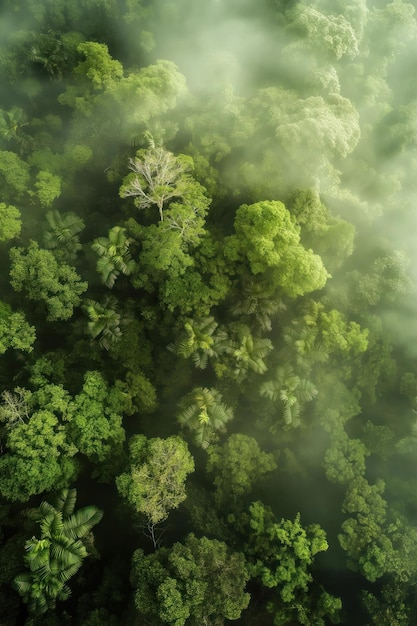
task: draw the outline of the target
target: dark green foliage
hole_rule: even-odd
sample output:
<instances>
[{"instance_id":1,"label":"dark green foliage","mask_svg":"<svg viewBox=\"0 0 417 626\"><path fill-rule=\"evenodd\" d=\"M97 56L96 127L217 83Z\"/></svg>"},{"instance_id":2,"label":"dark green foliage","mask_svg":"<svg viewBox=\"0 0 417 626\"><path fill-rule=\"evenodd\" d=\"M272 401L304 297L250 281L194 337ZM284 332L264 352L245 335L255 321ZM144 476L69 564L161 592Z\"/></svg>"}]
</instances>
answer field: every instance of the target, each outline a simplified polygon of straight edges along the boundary
<instances>
[{"instance_id":1,"label":"dark green foliage","mask_svg":"<svg viewBox=\"0 0 417 626\"><path fill-rule=\"evenodd\" d=\"M239 618L243 609L249 605L249 594L243 592L248 578L244 555L229 551L225 543L204 537L200 539L191 534L185 538L184 543L175 543L171 549L163 548L148 557L139 549L133 555L131 580L135 590L135 604L140 613L151 616L159 616L163 623L174 624L178 626L189 624L215 623L221 625L227 620L234 620Z\"/></svg>"},{"instance_id":2,"label":"dark green foliage","mask_svg":"<svg viewBox=\"0 0 417 626\"><path fill-rule=\"evenodd\" d=\"M417 429L415 242L417 7L407 0L260 0L198 1L188 0L4 0L0 9L0 447L0 580L0 621L7 626L71 626L77 624L220 625L235 619L244 625L412 624L416 613L417 549L415 477ZM83 502L96 502L107 512L96 539L102 557L78 570L88 551L98 557L88 529L98 510L80 509L86 525L72 526L73 502L68 491L51 506L49 493L67 489L75 479ZM23 566L23 542L30 536L26 558L27 572L17 577L20 594L9 586ZM155 553L135 552L130 588L129 567L134 549L145 545ZM36 505L36 527L21 510ZM77 573L68 602L67 579ZM24 601L38 613L26 616Z\"/></svg>"},{"instance_id":3,"label":"dark green foliage","mask_svg":"<svg viewBox=\"0 0 417 626\"><path fill-rule=\"evenodd\" d=\"M90 531L102 518L102 512L96 506L89 506L74 512L76 497L76 489L65 489L58 495L54 505L44 501L40 504L39 509L29 511L28 515L40 525L40 539L34 536L26 542L25 549L26 553L24 559L29 571L16 576L14 583L15 587L28 606L30 613L41 614L55 607L56 600L66 600L70 594L70 589L67 584L68 580L80 569L83 559L89 554L83 540Z\"/></svg>"}]
</instances>

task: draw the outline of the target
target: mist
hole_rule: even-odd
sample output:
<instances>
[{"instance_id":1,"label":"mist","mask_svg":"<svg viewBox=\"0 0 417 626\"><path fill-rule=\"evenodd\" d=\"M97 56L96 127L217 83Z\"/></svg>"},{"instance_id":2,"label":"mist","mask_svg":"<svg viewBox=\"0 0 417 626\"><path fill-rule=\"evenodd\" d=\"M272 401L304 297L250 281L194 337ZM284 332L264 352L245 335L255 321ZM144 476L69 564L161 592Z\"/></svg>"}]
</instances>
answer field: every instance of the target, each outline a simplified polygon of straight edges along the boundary
<instances>
[{"instance_id":1,"label":"mist","mask_svg":"<svg viewBox=\"0 0 417 626\"><path fill-rule=\"evenodd\" d=\"M417 468L417 265L416 226L417 156L416 3L399 0L291 0L176 2L137 0L17 0L3 3L0 14L0 257L2 265L0 315L0 562L12 564L0 579L0 617L7 624L98 624L245 624L249 625L412 624L417 610L414 591L417 580L417 501L412 480ZM63 489L78 489L77 512L91 505L91 527L80 539L79 562L65 581L65 564L48 552L49 572L29 556L55 542L75 541L55 534L67 525ZM182 558L193 573L193 594L180 566ZM34 593L44 576L51 576L51 584ZM46 509L55 521L46 535Z\"/></svg>"}]
</instances>

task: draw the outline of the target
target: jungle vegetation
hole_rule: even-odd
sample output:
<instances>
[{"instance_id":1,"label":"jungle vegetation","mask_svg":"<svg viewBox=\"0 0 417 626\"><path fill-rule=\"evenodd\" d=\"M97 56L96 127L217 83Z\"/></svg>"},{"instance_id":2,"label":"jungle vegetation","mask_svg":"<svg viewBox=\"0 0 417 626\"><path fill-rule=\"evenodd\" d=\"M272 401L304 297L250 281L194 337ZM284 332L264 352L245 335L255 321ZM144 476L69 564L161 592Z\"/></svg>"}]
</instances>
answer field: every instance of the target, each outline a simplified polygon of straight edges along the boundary
<instances>
[{"instance_id":1,"label":"jungle vegetation","mask_svg":"<svg viewBox=\"0 0 417 626\"><path fill-rule=\"evenodd\" d=\"M417 262L415 205L417 173L417 6L415 0L151 0L2 0L0 16L0 626L221 626L230 622L250 626L413 625L417 611L417 497L413 482L417 469Z\"/></svg>"}]
</instances>

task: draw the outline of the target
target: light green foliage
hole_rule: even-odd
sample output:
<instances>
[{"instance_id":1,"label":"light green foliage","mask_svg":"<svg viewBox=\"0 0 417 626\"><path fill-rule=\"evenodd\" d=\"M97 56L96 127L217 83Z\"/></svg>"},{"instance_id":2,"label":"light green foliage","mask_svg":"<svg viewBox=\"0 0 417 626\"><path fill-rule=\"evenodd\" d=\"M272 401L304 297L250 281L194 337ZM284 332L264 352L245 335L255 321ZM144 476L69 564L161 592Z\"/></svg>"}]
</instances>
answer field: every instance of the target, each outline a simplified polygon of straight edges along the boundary
<instances>
[{"instance_id":1,"label":"light green foliage","mask_svg":"<svg viewBox=\"0 0 417 626\"><path fill-rule=\"evenodd\" d=\"M29 179L29 166L13 152L7 151L0 151L0 180L2 183L2 198L10 198L12 201L21 196L28 189Z\"/></svg>"},{"instance_id":2,"label":"light green foliage","mask_svg":"<svg viewBox=\"0 0 417 626\"><path fill-rule=\"evenodd\" d=\"M9 348L20 350L24 350L29 352L33 350L33 344L36 338L35 328L27 323L24 313L18 312L13 312L10 306L5 303L0 302L0 354L3 354Z\"/></svg>"},{"instance_id":3,"label":"light green foliage","mask_svg":"<svg viewBox=\"0 0 417 626\"><path fill-rule=\"evenodd\" d=\"M190 533L183 543L176 543L169 549L163 548L148 556L140 549L133 554L131 580L135 590L135 604L139 611L150 617L158 617L162 622L177 626L211 624L223 625L225 621L239 619L242 611L248 606L250 597L244 590L248 577L245 561L243 554L230 551L225 543L205 537L199 539Z\"/></svg>"},{"instance_id":4,"label":"light green foliage","mask_svg":"<svg viewBox=\"0 0 417 626\"><path fill-rule=\"evenodd\" d=\"M365 271L361 271L355 270L348 274L347 278L350 289L351 306L356 311L361 311L366 307L375 307L382 303L393 303L402 295L410 294L415 292L416 287L409 273L410 261L402 251L393 251L392 254L376 258Z\"/></svg>"},{"instance_id":5,"label":"light green foliage","mask_svg":"<svg viewBox=\"0 0 417 626\"><path fill-rule=\"evenodd\" d=\"M57 600L65 600L70 596L70 590L66 582L80 569L83 560L88 554L84 538L90 531L102 518L102 512L96 506L87 506L75 512L76 489L65 489L58 496L53 505L45 501L41 503L38 509L28 511L28 515L40 525L40 539L34 536L26 542L25 549L26 553L24 559L29 571L19 574L14 581L14 586L28 605L29 611L34 614L42 614L55 607Z\"/></svg>"},{"instance_id":6,"label":"light green foliage","mask_svg":"<svg viewBox=\"0 0 417 626\"><path fill-rule=\"evenodd\" d=\"M273 471L276 467L273 455L262 451L254 438L244 434L239 433L231 435L222 446L210 446L208 452L207 471L214 474L214 484L216 489L215 498L217 505L221 508L226 505L229 507L245 494L251 491L254 484L262 478L264 474Z\"/></svg>"},{"instance_id":7,"label":"light green foliage","mask_svg":"<svg viewBox=\"0 0 417 626\"><path fill-rule=\"evenodd\" d=\"M82 281L74 268L64 263L58 263L52 252L39 248L38 244L32 241L27 248L14 248L10 249L11 268L10 273L12 287L17 291L25 291L29 299L43 302L47 310L47 320L68 320L72 315L75 307L79 306L81 294L87 289L87 283Z\"/></svg>"},{"instance_id":8,"label":"light green foliage","mask_svg":"<svg viewBox=\"0 0 417 626\"><path fill-rule=\"evenodd\" d=\"M94 89L102 89L110 86L113 82L121 79L123 75L123 68L120 62L111 58L109 54L107 46L104 44L89 41L78 44L77 51L85 58L74 68L74 73L79 76L87 79Z\"/></svg>"},{"instance_id":9,"label":"light green foliage","mask_svg":"<svg viewBox=\"0 0 417 626\"><path fill-rule=\"evenodd\" d=\"M351 515L342 525L342 532L339 536L339 541L342 547L348 553L350 567L355 570L359 570L367 579L373 582L383 575L390 567L390 562L392 558L393 548L391 540L384 531L386 520L387 503L382 497L385 487L383 481L379 480L373 485L369 484L364 477L357 476L349 485L343 507L343 511Z\"/></svg>"},{"instance_id":10,"label":"light green foliage","mask_svg":"<svg viewBox=\"0 0 417 626\"><path fill-rule=\"evenodd\" d=\"M130 71L126 77L118 83L111 94L119 108L121 124L124 132L130 135L133 129L143 128L143 123L148 123L150 119L158 115L162 115L175 107L180 98L184 96L187 90L185 77L179 71L175 64L167 60L157 60L155 63L140 69Z\"/></svg>"},{"instance_id":11,"label":"light green foliage","mask_svg":"<svg viewBox=\"0 0 417 626\"><path fill-rule=\"evenodd\" d=\"M85 225L83 220L74 213L61 213L53 209L46 214L46 218L48 225L43 232L43 241L46 249L54 250L55 255L67 262L75 261L78 252L81 248L78 233L84 229Z\"/></svg>"},{"instance_id":12,"label":"light green foliage","mask_svg":"<svg viewBox=\"0 0 417 626\"><path fill-rule=\"evenodd\" d=\"M158 524L167 518L170 510L177 507L186 499L185 484L188 474L194 471L194 462L186 444L179 436L173 436L166 439L157 438L148 440L144 435L136 435L129 441L130 459L130 471L119 476L116 480L118 490L128 501L138 513L142 513L150 525Z\"/></svg>"},{"instance_id":13,"label":"light green foliage","mask_svg":"<svg viewBox=\"0 0 417 626\"><path fill-rule=\"evenodd\" d=\"M61 178L47 171L41 171L36 175L35 190L35 194L42 206L49 208L52 205L53 201L61 195Z\"/></svg>"},{"instance_id":14,"label":"light green foliage","mask_svg":"<svg viewBox=\"0 0 417 626\"><path fill-rule=\"evenodd\" d=\"M120 272L126 275L130 275L133 271L136 264L132 259L130 254L129 247L133 240L125 236L126 229L115 225L109 232L108 238L104 237L100 237L93 242L92 248L99 257L97 264L97 270L101 275L103 281L107 287L112 288Z\"/></svg>"},{"instance_id":15,"label":"light green foliage","mask_svg":"<svg viewBox=\"0 0 417 626\"><path fill-rule=\"evenodd\" d=\"M80 43L77 47L77 52L83 56L84 60L78 63L74 70L74 74L77 78L75 85L68 85L65 91L58 96L59 103L73 107L88 116L92 115L93 109L97 94L113 87L123 79L123 68L121 63L111 57L106 44L97 42L88 41Z\"/></svg>"},{"instance_id":16,"label":"light green foliage","mask_svg":"<svg viewBox=\"0 0 417 626\"><path fill-rule=\"evenodd\" d=\"M106 350L110 350L112 346L119 341L122 335L120 327L121 315L116 311L117 300L111 296L106 296L103 300L103 304L90 299L85 300L83 307L89 319L88 326L88 330L93 339L98 339L99 344Z\"/></svg>"},{"instance_id":17,"label":"light green foliage","mask_svg":"<svg viewBox=\"0 0 417 626\"><path fill-rule=\"evenodd\" d=\"M21 228L21 213L16 207L7 205L1 201L0 206L0 243L7 241L16 237L20 234Z\"/></svg>"},{"instance_id":18,"label":"light green foliage","mask_svg":"<svg viewBox=\"0 0 417 626\"><path fill-rule=\"evenodd\" d=\"M259 275L259 280L265 287L265 292L274 290L284 295L295 297L321 288L325 285L328 275L319 257L303 247L300 242L300 230L291 217L289 213L281 202L273 202L265 201L250 205L242 205L237 211L235 221L235 228L236 234L227 238L225 245L225 256L231 261L239 263L244 267L247 261L251 274Z\"/></svg>"},{"instance_id":19,"label":"light green foliage","mask_svg":"<svg viewBox=\"0 0 417 626\"><path fill-rule=\"evenodd\" d=\"M0 458L0 493L8 500L26 502L33 494L39 494L44 491L65 486L73 479L76 472L76 466L72 458L77 450L68 444L64 428L59 422L56 416L49 410L44 409L36 411L27 417L22 415L22 419L17 420L7 436L5 452Z\"/></svg>"},{"instance_id":20,"label":"light green foliage","mask_svg":"<svg viewBox=\"0 0 417 626\"><path fill-rule=\"evenodd\" d=\"M179 402L177 415L177 419L180 425L186 427L192 431L195 443L203 448L207 448L217 437L217 432L224 432L225 426L233 417L233 410L222 402L222 395L215 389L196 387Z\"/></svg>"},{"instance_id":21,"label":"light green foliage","mask_svg":"<svg viewBox=\"0 0 417 626\"><path fill-rule=\"evenodd\" d=\"M109 402L111 391L102 375L96 371L90 371L85 374L83 387L80 393L76 395L70 406L71 419L67 429L72 441L80 452L94 462L102 462L112 456L120 456L125 435L122 425L122 415L116 409L116 398L112 398L113 402ZM119 407L121 402L119 397Z\"/></svg>"},{"instance_id":22,"label":"light green foliage","mask_svg":"<svg viewBox=\"0 0 417 626\"><path fill-rule=\"evenodd\" d=\"M330 445L325 454L323 464L327 478L332 482L342 484L348 484L357 477L365 475L365 459L369 454L365 445L358 439L350 439L344 429L332 429L331 436Z\"/></svg>"},{"instance_id":23,"label":"light green foliage","mask_svg":"<svg viewBox=\"0 0 417 626\"><path fill-rule=\"evenodd\" d=\"M311 6L305 6L301 3L296 9L294 21L290 24L290 29L294 29L306 37L310 45L319 52L323 52L328 55L338 60L345 56L352 59L359 54L358 43L354 30L349 22L343 15L326 15Z\"/></svg>"},{"instance_id":24,"label":"light green foliage","mask_svg":"<svg viewBox=\"0 0 417 626\"><path fill-rule=\"evenodd\" d=\"M238 524L242 523L250 529L246 551L250 561L249 571L251 576L259 578L263 585L270 588L276 587L283 604L291 604L296 600L298 593L305 593L313 579L309 569L312 564L315 555L328 549L325 531L316 524L303 527L300 520L300 514L296 515L294 521L282 519L278 523L270 509L258 501L251 504L248 516L244 516Z\"/></svg>"}]
</instances>

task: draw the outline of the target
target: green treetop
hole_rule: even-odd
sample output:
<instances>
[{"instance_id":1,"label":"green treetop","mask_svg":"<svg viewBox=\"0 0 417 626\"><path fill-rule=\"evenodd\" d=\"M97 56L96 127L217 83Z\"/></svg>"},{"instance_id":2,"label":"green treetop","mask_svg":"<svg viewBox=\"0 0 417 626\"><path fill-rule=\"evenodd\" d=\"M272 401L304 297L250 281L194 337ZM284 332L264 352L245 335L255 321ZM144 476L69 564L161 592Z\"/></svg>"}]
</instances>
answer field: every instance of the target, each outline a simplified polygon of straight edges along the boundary
<instances>
[{"instance_id":1,"label":"green treetop","mask_svg":"<svg viewBox=\"0 0 417 626\"><path fill-rule=\"evenodd\" d=\"M27 248L14 248L10 249L11 268L10 273L12 287L17 291L25 291L29 299L43 302L47 310L47 320L68 320L72 315L75 307L80 304L80 296L87 288L87 283L82 281L74 268L64 263L58 263L52 252L40 248L36 242L32 241Z\"/></svg>"},{"instance_id":2,"label":"green treetop","mask_svg":"<svg viewBox=\"0 0 417 626\"><path fill-rule=\"evenodd\" d=\"M179 506L186 499L185 482L188 474L194 471L194 462L187 445L183 439L177 436L172 436L165 439L158 438L148 439L143 435L136 435L131 438L129 445L130 457L130 470L120 475L116 480L118 490L134 508L137 512L144 515L153 541L156 546L155 525L165 520L168 516L170 510Z\"/></svg>"},{"instance_id":3,"label":"green treetop","mask_svg":"<svg viewBox=\"0 0 417 626\"><path fill-rule=\"evenodd\" d=\"M295 297L322 288L329 276L320 258L304 248L300 242L300 230L285 207L281 202L264 201L251 205L242 205L236 213L235 224L236 234L228 237L225 243L225 257L234 262L240 274L246 265L253 275L259 275L259 279L265 286L265 291L275 291L291 297Z\"/></svg>"},{"instance_id":4,"label":"green treetop","mask_svg":"<svg viewBox=\"0 0 417 626\"><path fill-rule=\"evenodd\" d=\"M38 509L30 510L28 514L32 519L39 523L41 532L40 539L34 536L26 542L25 547L26 553L24 559L29 570L15 577L14 585L27 604L30 612L34 614L42 614L55 607L57 600L66 600L71 592L66 582L81 568L83 559L88 555L86 538L92 527L102 519L102 512L96 506L88 506L74 512L76 493L75 489L65 489L57 497L54 504L44 501L40 505Z\"/></svg>"},{"instance_id":5,"label":"green treetop","mask_svg":"<svg viewBox=\"0 0 417 626\"><path fill-rule=\"evenodd\" d=\"M135 604L140 613L150 617L159 618L162 622L176 626L200 626L204 624L214 624L221 626L227 621L239 619L243 610L248 606L250 597L245 591L248 575L243 554L230 551L225 543L204 537L200 539L190 533L183 543L176 543L170 549L162 548L147 557L140 548L133 554L131 580L135 590Z\"/></svg>"}]
</instances>

